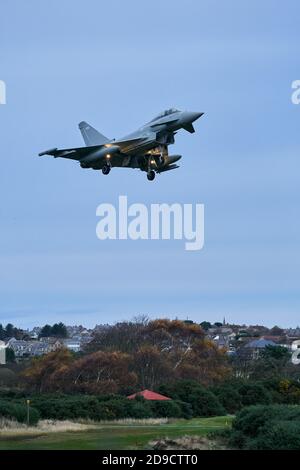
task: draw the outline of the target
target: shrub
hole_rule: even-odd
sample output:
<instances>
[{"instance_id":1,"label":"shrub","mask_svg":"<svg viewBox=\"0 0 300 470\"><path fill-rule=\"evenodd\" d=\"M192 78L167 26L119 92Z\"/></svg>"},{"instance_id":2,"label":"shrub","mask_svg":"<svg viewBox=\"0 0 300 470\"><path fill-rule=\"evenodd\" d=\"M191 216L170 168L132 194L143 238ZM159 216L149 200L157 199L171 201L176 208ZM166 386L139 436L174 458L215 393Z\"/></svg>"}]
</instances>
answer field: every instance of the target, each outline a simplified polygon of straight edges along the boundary
<instances>
[{"instance_id":1,"label":"shrub","mask_svg":"<svg viewBox=\"0 0 300 470\"><path fill-rule=\"evenodd\" d=\"M110 420L130 418L139 419L145 419L155 417L190 417L190 411L189 406L185 403L172 401L164 402L148 401L139 396L134 400L130 400L124 397L116 395L97 396L83 395L40 395L32 397L32 403L40 412L42 419L58 419L60 420L67 419L88 418L96 421L103 420Z\"/></svg>"},{"instance_id":2,"label":"shrub","mask_svg":"<svg viewBox=\"0 0 300 470\"><path fill-rule=\"evenodd\" d=\"M128 402L130 402L128 408L130 409L129 416L129 417L139 419L145 419L153 417L159 417L159 415L155 414L151 408L151 406L149 402L143 403L136 400L129 400L127 399Z\"/></svg>"},{"instance_id":3,"label":"shrub","mask_svg":"<svg viewBox=\"0 0 300 470\"><path fill-rule=\"evenodd\" d=\"M250 441L247 446L247 449L252 450L300 450L300 422L292 422L280 421L268 424L261 429L258 435L258 437Z\"/></svg>"},{"instance_id":4,"label":"shrub","mask_svg":"<svg viewBox=\"0 0 300 470\"><path fill-rule=\"evenodd\" d=\"M239 448L250 449L300 449L300 406L279 405L265 406L260 405L247 407L240 411L233 422L230 444Z\"/></svg>"},{"instance_id":5,"label":"shrub","mask_svg":"<svg viewBox=\"0 0 300 470\"><path fill-rule=\"evenodd\" d=\"M190 404L193 416L197 417L201 416L205 417L221 415L225 415L226 411L214 393L206 389L197 382L189 380L183 380L170 384L164 385L160 387L160 392L174 399L186 402Z\"/></svg>"},{"instance_id":6,"label":"shrub","mask_svg":"<svg viewBox=\"0 0 300 470\"><path fill-rule=\"evenodd\" d=\"M0 400L0 417L5 417L13 420L13 419L21 423L27 423L27 406L18 403L14 404L4 400ZM32 407L29 407L29 424L36 425L39 420L40 416L38 410Z\"/></svg>"},{"instance_id":7,"label":"shrub","mask_svg":"<svg viewBox=\"0 0 300 470\"><path fill-rule=\"evenodd\" d=\"M238 394L239 392L241 402L243 406L246 406L262 404L271 404L271 396L269 392L263 385L259 383L254 383L248 382L241 385L238 389Z\"/></svg>"},{"instance_id":8,"label":"shrub","mask_svg":"<svg viewBox=\"0 0 300 470\"><path fill-rule=\"evenodd\" d=\"M175 402L179 404L181 408L182 415L181 417L185 419L191 419L193 416L193 410L191 404L184 401L178 400Z\"/></svg>"},{"instance_id":9,"label":"shrub","mask_svg":"<svg viewBox=\"0 0 300 470\"><path fill-rule=\"evenodd\" d=\"M171 400L169 401L155 401L151 402L151 408L155 417L168 417L179 418L183 417L183 415L181 407L179 403L175 401Z\"/></svg>"},{"instance_id":10,"label":"shrub","mask_svg":"<svg viewBox=\"0 0 300 470\"><path fill-rule=\"evenodd\" d=\"M9 387L16 385L17 381L17 375L11 370L7 368L0 367L0 386Z\"/></svg>"},{"instance_id":11,"label":"shrub","mask_svg":"<svg viewBox=\"0 0 300 470\"><path fill-rule=\"evenodd\" d=\"M233 414L240 410L242 405L241 401L241 397L237 390L232 386L226 384L226 385L213 388L211 390L217 397L221 404L225 409L227 413Z\"/></svg>"}]
</instances>

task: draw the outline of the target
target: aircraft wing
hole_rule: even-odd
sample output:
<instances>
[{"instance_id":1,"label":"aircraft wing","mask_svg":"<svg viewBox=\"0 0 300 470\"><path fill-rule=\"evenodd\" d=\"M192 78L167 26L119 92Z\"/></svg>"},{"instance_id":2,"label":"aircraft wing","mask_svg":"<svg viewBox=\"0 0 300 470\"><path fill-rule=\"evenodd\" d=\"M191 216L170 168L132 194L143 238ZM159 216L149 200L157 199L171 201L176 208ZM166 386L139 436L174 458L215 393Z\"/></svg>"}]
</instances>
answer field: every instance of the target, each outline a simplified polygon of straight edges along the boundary
<instances>
[{"instance_id":1,"label":"aircraft wing","mask_svg":"<svg viewBox=\"0 0 300 470\"><path fill-rule=\"evenodd\" d=\"M131 150L139 147L140 143L141 144L148 139L148 135L147 137L140 137L129 139L122 140L118 140L113 142L113 145L120 147L120 152L123 153L127 153Z\"/></svg>"},{"instance_id":2,"label":"aircraft wing","mask_svg":"<svg viewBox=\"0 0 300 470\"><path fill-rule=\"evenodd\" d=\"M50 155L56 158L64 158L71 159L79 161L86 156L94 151L99 150L103 147L109 145L105 144L106 145L100 145L83 147L62 149L54 148L39 153L39 156ZM128 151L137 147L148 138L140 137L138 138L128 139L115 141L111 141L111 145L119 147L121 153L126 154Z\"/></svg>"},{"instance_id":3,"label":"aircraft wing","mask_svg":"<svg viewBox=\"0 0 300 470\"><path fill-rule=\"evenodd\" d=\"M77 148L61 149L53 148L39 153L39 156L50 155L54 157L55 158L64 158L71 159L79 161L86 156L92 152L100 149L104 146L101 145L96 145L98 146L82 147Z\"/></svg>"}]
</instances>

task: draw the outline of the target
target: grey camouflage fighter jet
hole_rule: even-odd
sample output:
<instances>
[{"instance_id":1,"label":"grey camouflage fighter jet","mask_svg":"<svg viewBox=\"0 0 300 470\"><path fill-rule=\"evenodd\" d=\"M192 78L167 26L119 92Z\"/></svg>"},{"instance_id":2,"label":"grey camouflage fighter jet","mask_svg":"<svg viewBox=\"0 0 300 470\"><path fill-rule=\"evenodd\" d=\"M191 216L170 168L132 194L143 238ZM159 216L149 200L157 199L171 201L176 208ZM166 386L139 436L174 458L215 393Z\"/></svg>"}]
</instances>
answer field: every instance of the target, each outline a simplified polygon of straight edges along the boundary
<instances>
[{"instance_id":1,"label":"grey camouflage fighter jet","mask_svg":"<svg viewBox=\"0 0 300 470\"><path fill-rule=\"evenodd\" d=\"M174 137L178 130L183 129L191 133L196 132L192 123L204 114L199 112L180 111L174 108L171 108L161 113L149 122L134 132L118 140L114 139L110 140L84 121L79 124L79 128L84 140L86 146L77 148L60 149L54 148L40 153L39 156L47 155L51 155L55 158L59 157L79 161L81 168L91 168L95 170L102 170L103 175L108 175L113 167L136 168L146 172L149 181L153 181L155 177L156 173L161 173L175 169L179 167L176 163L181 157L181 155L169 155L168 150L168 146L174 143Z\"/></svg>"}]
</instances>

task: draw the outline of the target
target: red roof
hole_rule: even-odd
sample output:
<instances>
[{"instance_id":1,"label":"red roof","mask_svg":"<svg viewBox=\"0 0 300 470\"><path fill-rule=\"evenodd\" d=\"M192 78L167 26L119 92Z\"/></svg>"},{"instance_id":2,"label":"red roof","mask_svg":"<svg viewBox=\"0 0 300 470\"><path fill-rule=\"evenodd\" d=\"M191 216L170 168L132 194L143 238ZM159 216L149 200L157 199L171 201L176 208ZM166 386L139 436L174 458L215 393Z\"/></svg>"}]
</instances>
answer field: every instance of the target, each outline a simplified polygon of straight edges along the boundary
<instances>
[{"instance_id":1,"label":"red roof","mask_svg":"<svg viewBox=\"0 0 300 470\"><path fill-rule=\"evenodd\" d=\"M142 396L145 400L161 400L159 401L166 400L171 400L171 398L165 396L148 390L144 390L140 392L138 392L127 397L129 399L135 399L137 395L138 396Z\"/></svg>"}]
</instances>

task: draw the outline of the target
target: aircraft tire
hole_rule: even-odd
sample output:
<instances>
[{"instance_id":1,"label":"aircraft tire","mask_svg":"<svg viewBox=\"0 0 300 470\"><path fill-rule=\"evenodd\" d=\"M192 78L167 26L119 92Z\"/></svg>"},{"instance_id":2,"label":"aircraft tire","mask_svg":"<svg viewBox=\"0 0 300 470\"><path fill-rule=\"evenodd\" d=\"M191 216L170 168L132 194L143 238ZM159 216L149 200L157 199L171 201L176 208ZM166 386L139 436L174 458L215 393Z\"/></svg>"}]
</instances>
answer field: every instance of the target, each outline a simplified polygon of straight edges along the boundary
<instances>
[{"instance_id":1,"label":"aircraft tire","mask_svg":"<svg viewBox=\"0 0 300 470\"><path fill-rule=\"evenodd\" d=\"M107 165L103 166L102 171L102 172L104 175L108 175L109 174L111 169L110 166Z\"/></svg>"},{"instance_id":2,"label":"aircraft tire","mask_svg":"<svg viewBox=\"0 0 300 470\"><path fill-rule=\"evenodd\" d=\"M147 178L149 181L153 181L155 178L155 174L154 170L151 170L151 171L147 173Z\"/></svg>"}]
</instances>

